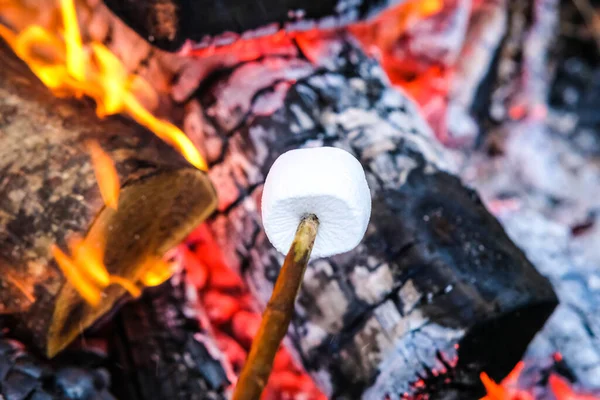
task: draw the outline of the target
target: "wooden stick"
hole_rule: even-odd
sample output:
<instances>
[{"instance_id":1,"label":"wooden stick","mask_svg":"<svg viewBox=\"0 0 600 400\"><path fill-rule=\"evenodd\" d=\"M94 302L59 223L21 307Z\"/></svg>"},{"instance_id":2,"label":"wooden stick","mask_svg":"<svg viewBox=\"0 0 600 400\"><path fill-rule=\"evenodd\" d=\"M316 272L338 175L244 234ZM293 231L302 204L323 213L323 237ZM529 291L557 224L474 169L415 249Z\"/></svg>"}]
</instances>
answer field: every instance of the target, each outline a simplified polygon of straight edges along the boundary
<instances>
[{"instance_id":1,"label":"wooden stick","mask_svg":"<svg viewBox=\"0 0 600 400\"><path fill-rule=\"evenodd\" d=\"M294 303L301 286L304 275L317 233L319 222L316 216L311 214L302 219L297 230L294 240L286 257L267 306L257 335L254 339L250 352L235 389L233 400L258 400L268 380L276 353L287 332L294 310Z\"/></svg>"}]
</instances>

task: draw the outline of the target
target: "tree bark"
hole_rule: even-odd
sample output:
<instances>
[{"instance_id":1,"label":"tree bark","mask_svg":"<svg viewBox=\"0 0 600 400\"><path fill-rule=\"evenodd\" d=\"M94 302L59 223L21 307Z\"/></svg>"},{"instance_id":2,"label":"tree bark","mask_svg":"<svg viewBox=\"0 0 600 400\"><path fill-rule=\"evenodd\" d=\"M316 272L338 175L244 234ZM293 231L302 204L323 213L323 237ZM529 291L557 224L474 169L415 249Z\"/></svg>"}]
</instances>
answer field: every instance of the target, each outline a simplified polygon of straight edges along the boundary
<instances>
[{"instance_id":1,"label":"tree bark","mask_svg":"<svg viewBox=\"0 0 600 400\"><path fill-rule=\"evenodd\" d=\"M557 300L550 283L540 275L481 203L476 193L466 187L452 173L452 159L438 144L413 103L402 92L391 88L377 62L367 58L347 36L335 36L310 42L299 38L296 57L270 57L245 63L216 76L196 93L204 113L204 150L212 167L210 173L219 195L219 213L210 223L229 264L243 275L257 299L266 305L283 259L268 242L260 223L260 199L263 180L276 157L289 149L308 146L337 146L352 152L364 166L373 196L372 220L363 243L352 252L311 263L296 305L296 314L288 334L288 345L329 396L338 399L375 399L427 393L432 398L474 398L484 393L478 374L484 369L494 380L501 380L521 358L529 342L555 308Z\"/></svg>"},{"instance_id":2,"label":"tree bark","mask_svg":"<svg viewBox=\"0 0 600 400\"><path fill-rule=\"evenodd\" d=\"M176 151L136 124L121 118L98 119L90 102L56 98L5 45L0 46L0 184L0 327L6 328L10 317L13 334L53 356L113 305L125 292L115 285L108 287L100 307L94 308L88 305L64 278L51 258L50 247L54 243L65 250L65 240L73 234L86 235L105 241L104 261L109 272L136 281L142 261L149 256L161 256L171 247L179 242L214 209L214 191L204 173L190 166ZM122 187L118 211L104 207L85 145L88 139L95 139L115 162Z\"/></svg>"}]
</instances>

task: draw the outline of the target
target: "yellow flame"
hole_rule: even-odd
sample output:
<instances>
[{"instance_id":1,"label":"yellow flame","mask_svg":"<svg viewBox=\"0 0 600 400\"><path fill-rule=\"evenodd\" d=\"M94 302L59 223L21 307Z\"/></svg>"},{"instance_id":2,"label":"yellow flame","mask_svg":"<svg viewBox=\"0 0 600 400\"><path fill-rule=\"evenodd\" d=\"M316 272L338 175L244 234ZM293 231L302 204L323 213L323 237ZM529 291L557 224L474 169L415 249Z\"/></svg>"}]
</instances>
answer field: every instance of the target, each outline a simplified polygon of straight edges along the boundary
<instances>
[{"instance_id":1,"label":"yellow flame","mask_svg":"<svg viewBox=\"0 0 600 400\"><path fill-rule=\"evenodd\" d=\"M73 263L77 266L86 266L86 268L81 268L82 274L94 283L101 287L107 287L110 283L110 276L103 263L100 250L94 248L78 237L73 237L68 241L68 245L73 257Z\"/></svg>"},{"instance_id":2,"label":"yellow flame","mask_svg":"<svg viewBox=\"0 0 600 400\"><path fill-rule=\"evenodd\" d=\"M92 160L92 164L102 197L106 206L117 209L120 189L120 185L118 175L114 163L108 154L104 152L104 151L96 141L88 141L86 144Z\"/></svg>"},{"instance_id":3,"label":"yellow flame","mask_svg":"<svg viewBox=\"0 0 600 400\"><path fill-rule=\"evenodd\" d=\"M145 286L150 287L158 286L165 282L172 276L173 272L171 266L161 258L156 257L154 258L150 258L146 263L145 267L146 273L142 276L141 280Z\"/></svg>"},{"instance_id":4,"label":"yellow flame","mask_svg":"<svg viewBox=\"0 0 600 400\"><path fill-rule=\"evenodd\" d=\"M111 274L110 281L111 283L120 285L122 287L134 298L138 298L141 294L141 289L132 282L124 278L118 276L112 275Z\"/></svg>"},{"instance_id":5,"label":"yellow flame","mask_svg":"<svg viewBox=\"0 0 600 400\"><path fill-rule=\"evenodd\" d=\"M72 77L78 81L84 81L86 69L82 42L78 24L74 1L72 0L60 0L60 9L61 7L64 29L64 33L66 52L67 56L66 61L67 70Z\"/></svg>"},{"instance_id":6,"label":"yellow flame","mask_svg":"<svg viewBox=\"0 0 600 400\"><path fill-rule=\"evenodd\" d=\"M434 14L438 12L443 9L444 3L443 5L443 0L422 0L419 5L420 17L424 18Z\"/></svg>"},{"instance_id":7,"label":"yellow flame","mask_svg":"<svg viewBox=\"0 0 600 400\"><path fill-rule=\"evenodd\" d=\"M67 241L72 257L66 254L56 245L51 246L52 254L57 264L69 282L91 306L98 306L102 300L103 290L112 284L119 285L135 298L141 295L142 291L135 283L123 277L109 274L103 261L103 249L93 246L84 239L74 236ZM163 282L170 278L171 270L167 277L163 261L158 258L150 264L143 266L143 268L149 268L146 273L147 276L142 279L142 283L148 282L152 286Z\"/></svg>"},{"instance_id":8,"label":"yellow flame","mask_svg":"<svg viewBox=\"0 0 600 400\"><path fill-rule=\"evenodd\" d=\"M74 0L59 0L63 27L62 38L37 25L31 25L19 32L15 32L0 23L0 34L20 58L24 60L39 79L57 95L81 96L86 94L97 102L97 113L99 117L122 113L126 113L139 123L155 133L159 138L175 148L196 168L206 170L207 166L203 158L190 140L181 130L171 123L156 117L142 105L133 92L133 86L140 87L148 86L139 75L128 73L122 62L102 43L94 42L84 45L80 33ZM45 57L41 56L42 48Z\"/></svg>"},{"instance_id":9,"label":"yellow flame","mask_svg":"<svg viewBox=\"0 0 600 400\"><path fill-rule=\"evenodd\" d=\"M83 276L83 269L54 244L51 249L53 255L58 265L68 281L72 284L86 301L93 306L99 306L102 296L102 291L96 286Z\"/></svg>"}]
</instances>

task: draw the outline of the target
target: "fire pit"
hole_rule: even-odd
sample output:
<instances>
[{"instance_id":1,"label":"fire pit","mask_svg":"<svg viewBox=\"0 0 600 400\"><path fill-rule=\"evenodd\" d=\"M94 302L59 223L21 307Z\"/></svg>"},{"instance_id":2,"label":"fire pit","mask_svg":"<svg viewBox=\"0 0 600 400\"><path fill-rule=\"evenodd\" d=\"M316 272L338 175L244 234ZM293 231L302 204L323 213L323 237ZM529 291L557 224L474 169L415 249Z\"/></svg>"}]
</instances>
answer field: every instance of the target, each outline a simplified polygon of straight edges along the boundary
<instances>
[{"instance_id":1,"label":"fire pit","mask_svg":"<svg viewBox=\"0 0 600 400\"><path fill-rule=\"evenodd\" d=\"M477 1L473 0L273 2L142 0L122 2L8 0L0 5L0 266L0 399L225 399L231 396L285 257L269 244L262 225L260 200L265 177L278 155L295 148L331 146L347 150L361 162L371 191L373 214L364 239L355 250L309 263L288 333L276 357L263 399L591 399L600 394L600 363L597 252L593 243L597 236L598 140L592 109L597 88L583 79L596 76L598 59L595 5L584 1Z\"/></svg>"}]
</instances>

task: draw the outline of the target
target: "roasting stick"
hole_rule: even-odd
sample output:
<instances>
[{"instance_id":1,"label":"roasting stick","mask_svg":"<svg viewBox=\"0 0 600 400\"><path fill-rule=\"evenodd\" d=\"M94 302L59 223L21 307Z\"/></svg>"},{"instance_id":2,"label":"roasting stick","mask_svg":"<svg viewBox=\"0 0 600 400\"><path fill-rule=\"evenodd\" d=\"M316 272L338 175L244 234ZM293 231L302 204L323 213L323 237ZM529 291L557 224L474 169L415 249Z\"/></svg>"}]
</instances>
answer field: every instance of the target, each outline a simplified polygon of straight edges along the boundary
<instances>
[{"instance_id":1,"label":"roasting stick","mask_svg":"<svg viewBox=\"0 0 600 400\"><path fill-rule=\"evenodd\" d=\"M285 260L264 313L260 326L234 391L233 400L259 400L270 374L275 356L286 334L293 315L295 300L300 288L309 259L331 256L352 250L363 238L370 218L371 206L370 193L362 166L352 155L341 149L327 147L295 150L282 154L275 162L266 179L262 200L262 219L267 236L276 249L282 253L287 252Z\"/></svg>"},{"instance_id":2,"label":"roasting stick","mask_svg":"<svg viewBox=\"0 0 600 400\"><path fill-rule=\"evenodd\" d=\"M282 340L286 334L293 314L296 295L299 290L317 233L319 223L316 215L309 215L301 221L293 242L286 257L269 302L263 315L262 321L239 379L234 393L233 400L258 400L268 380L276 353Z\"/></svg>"}]
</instances>

